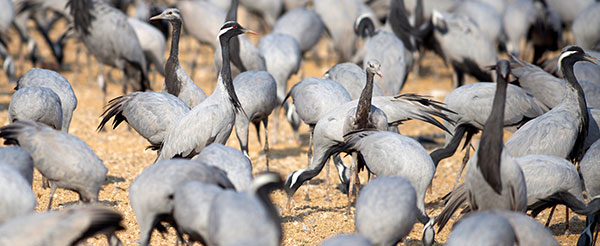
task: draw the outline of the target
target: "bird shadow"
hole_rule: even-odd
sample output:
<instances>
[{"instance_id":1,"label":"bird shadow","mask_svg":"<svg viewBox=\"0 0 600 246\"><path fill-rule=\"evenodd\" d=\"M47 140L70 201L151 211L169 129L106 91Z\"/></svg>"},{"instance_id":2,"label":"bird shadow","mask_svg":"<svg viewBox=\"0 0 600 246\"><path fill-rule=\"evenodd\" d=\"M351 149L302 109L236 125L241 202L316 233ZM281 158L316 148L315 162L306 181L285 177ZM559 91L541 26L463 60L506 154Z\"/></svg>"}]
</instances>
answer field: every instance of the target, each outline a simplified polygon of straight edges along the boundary
<instances>
[{"instance_id":1,"label":"bird shadow","mask_svg":"<svg viewBox=\"0 0 600 246\"><path fill-rule=\"evenodd\" d=\"M404 240L404 244L402 245L409 246L422 246L423 244L421 240L413 239L407 239L409 240ZM434 242L433 246L434 245L444 245L439 243L437 243L439 242Z\"/></svg>"},{"instance_id":2,"label":"bird shadow","mask_svg":"<svg viewBox=\"0 0 600 246\"><path fill-rule=\"evenodd\" d=\"M110 175L109 174L106 178L104 185L108 184L124 182L125 180L125 178L121 177L114 176Z\"/></svg>"},{"instance_id":3,"label":"bird shadow","mask_svg":"<svg viewBox=\"0 0 600 246\"><path fill-rule=\"evenodd\" d=\"M554 236L556 236L568 234L581 234L585 228L585 221L582 220L575 216L572 216L569 220L569 224L568 231L565 229L567 229L566 224L564 221L559 223L552 223L551 221L551 224L548 229L549 229Z\"/></svg>"},{"instance_id":4,"label":"bird shadow","mask_svg":"<svg viewBox=\"0 0 600 246\"><path fill-rule=\"evenodd\" d=\"M320 206L302 205L304 206L300 206L292 208L292 209L297 211L302 210L307 210L305 211L295 215L288 215L282 216L282 222L284 223L295 222L300 222L304 221L304 218L315 213L332 212L340 213L344 213L348 210L346 206L324 207Z\"/></svg>"},{"instance_id":5,"label":"bird shadow","mask_svg":"<svg viewBox=\"0 0 600 246\"><path fill-rule=\"evenodd\" d=\"M81 202L80 200L73 200L75 201L71 201L58 204L59 207L66 208L81 206L85 206L89 205L89 204ZM101 204L101 205L113 207L118 205L120 203L117 201L101 200L103 201L100 201L96 204Z\"/></svg>"},{"instance_id":6,"label":"bird shadow","mask_svg":"<svg viewBox=\"0 0 600 246\"><path fill-rule=\"evenodd\" d=\"M270 158L273 159L282 159L290 157L295 157L300 156L303 152L301 148L297 147L286 147L288 148L276 149L270 149ZM263 151L260 152L263 153Z\"/></svg>"}]
</instances>

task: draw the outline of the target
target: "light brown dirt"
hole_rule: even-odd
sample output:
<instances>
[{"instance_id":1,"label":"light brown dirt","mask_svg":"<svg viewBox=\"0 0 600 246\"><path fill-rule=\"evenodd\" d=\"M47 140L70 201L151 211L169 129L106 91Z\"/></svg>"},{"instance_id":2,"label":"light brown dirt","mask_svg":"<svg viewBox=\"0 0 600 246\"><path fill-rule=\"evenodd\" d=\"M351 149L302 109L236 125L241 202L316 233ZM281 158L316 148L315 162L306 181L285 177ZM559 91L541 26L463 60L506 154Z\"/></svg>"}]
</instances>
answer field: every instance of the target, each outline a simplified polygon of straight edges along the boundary
<instances>
[{"instance_id":1,"label":"light brown dirt","mask_svg":"<svg viewBox=\"0 0 600 246\"><path fill-rule=\"evenodd\" d=\"M62 73L72 84L78 99L78 105L74 115L69 133L77 136L86 142L104 162L109 170L109 177L100 194L100 201L123 214L126 230L117 234L126 245L137 245L139 234L135 217L129 205L128 194L129 185L144 168L151 165L157 155L152 151L144 150L148 143L134 131L124 126L104 132L96 132L103 106L102 95L95 82L96 64L81 44L71 41L67 45L65 61L71 69ZM310 183L310 201L304 201L305 185L298 190L291 208L282 212L284 234L283 245L315 245L327 238L340 233L352 233L354 229L354 214L346 215L347 197L337 189L339 182L335 176L335 169L330 166L331 170L330 185L326 186L324 171ZM308 126L301 126L301 144L295 141L292 132L283 115L271 116L271 127L278 117L280 121L277 143L271 143L272 158L271 167L285 177L292 171L305 167L307 162ZM440 101L451 91L451 71L445 67L439 58L428 54L423 64L424 76L417 78L411 75L402 93L416 93L433 96ZM182 41L181 62L188 73L192 74L190 69L192 58L201 63L193 78L205 91L212 92L216 81L212 65L212 50L203 46L197 54L199 45L189 37L184 37ZM444 206L439 199L452 189L463 154L462 152L440 163L433 181L433 191L426 196L426 207L430 216L436 216ZM574 245L584 226L584 217L571 216L569 232L565 232L565 207L559 206L552 221L550 228L561 245ZM302 76L320 76L335 63L336 58L329 48L329 39L325 38L319 43L317 55L321 60L319 64L306 56L302 71L289 81L290 85L299 81ZM410 121L400 127L401 133L416 138L420 136L435 136L438 143L442 142L442 131L426 123ZM0 125L7 124L7 110L14 85L8 85L3 72L0 76ZM255 130L250 129L250 156L256 173L266 169L264 153L256 138ZM41 189L41 175L36 172L33 187L38 199L37 211L43 211L48 204L49 190ZM53 210L74 204L77 198L74 192L59 189L55 196ZM155 232L152 241L152 245L173 245L176 241L174 230L170 227L168 235L162 236ZM416 224L412 232L405 240L404 245L420 245L422 225ZM108 83L108 99L121 95L121 85ZM276 205L285 207L285 192L277 191L272 196ZM159 76L152 76L152 89L161 90L163 77ZM450 225L436 236L438 242L445 242L451 230ZM106 240L102 237L88 239L88 245L106 245ZM227 145L238 148L237 140L232 135ZM32 66L29 62L24 62L24 68L19 70L20 76ZM18 43L15 37L11 45L11 53L16 53ZM47 47L41 47L43 56L51 60ZM537 218L543 223L548 215L546 211ZM325 201L327 187L330 191L330 201ZM120 77L118 72L112 71L113 76L118 82ZM364 173L361 177L363 185L367 177ZM76 57L77 46L83 51ZM431 151L436 146L425 146ZM258 37L252 37L255 44ZM272 137L274 129L269 129Z\"/></svg>"}]
</instances>

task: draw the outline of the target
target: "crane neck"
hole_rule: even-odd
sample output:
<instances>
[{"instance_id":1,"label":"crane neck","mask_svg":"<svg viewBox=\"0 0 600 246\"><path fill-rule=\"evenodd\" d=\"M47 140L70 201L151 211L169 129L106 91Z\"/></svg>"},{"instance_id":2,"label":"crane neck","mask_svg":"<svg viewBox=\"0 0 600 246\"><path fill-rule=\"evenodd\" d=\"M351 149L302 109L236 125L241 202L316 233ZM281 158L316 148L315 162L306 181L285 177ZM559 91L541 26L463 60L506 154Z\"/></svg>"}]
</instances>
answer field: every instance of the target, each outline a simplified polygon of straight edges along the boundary
<instances>
[{"instance_id":1,"label":"crane neck","mask_svg":"<svg viewBox=\"0 0 600 246\"><path fill-rule=\"evenodd\" d=\"M373 84L374 74L368 71L366 73L366 82L365 86L362 91L358 103L355 120L355 130L367 128L369 127L368 123L373 91Z\"/></svg>"},{"instance_id":2,"label":"crane neck","mask_svg":"<svg viewBox=\"0 0 600 246\"><path fill-rule=\"evenodd\" d=\"M172 37L170 54L168 59L171 60L178 61L178 57L179 41L181 33L182 21L178 19L171 21L173 29L172 32Z\"/></svg>"},{"instance_id":3,"label":"crane neck","mask_svg":"<svg viewBox=\"0 0 600 246\"><path fill-rule=\"evenodd\" d=\"M235 36L230 34L226 33L219 37L221 47L222 55L222 64L220 73L222 79L223 85L229 97L229 100L235 111L241 112L247 117L236 94L231 73L230 60L230 55L229 46L230 40Z\"/></svg>"},{"instance_id":4,"label":"crane neck","mask_svg":"<svg viewBox=\"0 0 600 246\"><path fill-rule=\"evenodd\" d=\"M580 121L580 129L578 129L578 134L575 145L569 155L568 159L575 161L579 161L583 154L582 146L581 146L588 133L589 117L587 109L587 105L584 92L574 73L574 66L576 62L581 61L576 58L566 57L561 62L561 70L564 76L566 82L565 85L565 94L562 101L576 99L577 101L579 112L581 116L578 120Z\"/></svg>"}]
</instances>

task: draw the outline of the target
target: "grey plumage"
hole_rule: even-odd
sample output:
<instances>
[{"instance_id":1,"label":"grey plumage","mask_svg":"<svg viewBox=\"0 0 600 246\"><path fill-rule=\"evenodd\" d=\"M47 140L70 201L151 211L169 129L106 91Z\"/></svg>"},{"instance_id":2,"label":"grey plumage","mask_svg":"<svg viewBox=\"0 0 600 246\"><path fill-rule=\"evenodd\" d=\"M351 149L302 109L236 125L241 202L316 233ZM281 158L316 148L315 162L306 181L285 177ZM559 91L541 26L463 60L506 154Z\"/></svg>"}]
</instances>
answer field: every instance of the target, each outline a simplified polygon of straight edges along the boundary
<instances>
[{"instance_id":1,"label":"grey plumage","mask_svg":"<svg viewBox=\"0 0 600 246\"><path fill-rule=\"evenodd\" d=\"M299 82L292 87L287 95L292 97L296 110L302 121L309 125L314 125L325 114L335 107L351 100L350 96L343 86L336 82L331 80L313 77L309 77Z\"/></svg>"},{"instance_id":2,"label":"grey plumage","mask_svg":"<svg viewBox=\"0 0 600 246\"><path fill-rule=\"evenodd\" d=\"M345 151L356 151L360 153L368 170L378 176L399 176L404 178L409 181L416 191L416 206L419 211L416 215L420 222L424 224L429 220L426 213L424 201L427 188L430 185L435 173L435 167L426 150L414 139L395 133L383 131L368 131L359 131L345 136L346 143L344 147Z\"/></svg>"},{"instance_id":3,"label":"grey plumage","mask_svg":"<svg viewBox=\"0 0 600 246\"><path fill-rule=\"evenodd\" d=\"M252 164L248 158L240 151L231 147L229 147L219 143L213 143L204 148L201 152L192 159L201 161L208 165L217 167L225 171L229 179L238 191L247 190L250 186L253 179L252 168Z\"/></svg>"},{"instance_id":4,"label":"grey plumage","mask_svg":"<svg viewBox=\"0 0 600 246\"><path fill-rule=\"evenodd\" d=\"M406 178L399 177L378 177L367 184L361 191L359 196L356 201L355 222L355 226L358 233L366 237L375 245L394 245L401 241L404 237L410 233L417 217L416 196L415 190Z\"/></svg>"},{"instance_id":5,"label":"grey plumage","mask_svg":"<svg viewBox=\"0 0 600 246\"><path fill-rule=\"evenodd\" d=\"M228 138L231 132L234 123L236 111L243 110L235 91L229 63L229 41L232 37L251 31L238 24L237 22L229 21L224 24L219 37L220 41L223 45L222 53L224 64L217 82L218 84L216 89L211 96L196 106L180 120L168 133L162 146L158 159L161 160L172 158L176 156L191 157L198 153L207 145L216 142L224 144Z\"/></svg>"},{"instance_id":6,"label":"grey plumage","mask_svg":"<svg viewBox=\"0 0 600 246\"><path fill-rule=\"evenodd\" d=\"M464 1L456 6L453 12L456 13L465 15L471 18L477 25L490 41L494 43L498 42L502 32L503 23L501 15L502 12L498 12L495 8L487 3L480 1ZM504 2L502 1L496 1L499 2Z\"/></svg>"},{"instance_id":7,"label":"grey plumage","mask_svg":"<svg viewBox=\"0 0 600 246\"><path fill-rule=\"evenodd\" d=\"M527 186L527 204L530 205L560 191L568 192L583 204L585 203L581 190L582 185L575 166L565 159L553 156L543 155L528 155L514 159L520 165L524 175Z\"/></svg>"},{"instance_id":8,"label":"grey plumage","mask_svg":"<svg viewBox=\"0 0 600 246\"><path fill-rule=\"evenodd\" d=\"M131 184L129 190L129 194L130 204L135 214L140 230L140 239L141 245L148 245L150 241L153 229L165 230L160 225L160 221L169 221L172 215L173 205L173 195L179 185L193 180L205 183L217 185L224 188L233 188L233 186L226 176L225 172L215 167L209 166L201 162L182 159L167 160L160 161L146 168Z\"/></svg>"},{"instance_id":9,"label":"grey plumage","mask_svg":"<svg viewBox=\"0 0 600 246\"><path fill-rule=\"evenodd\" d=\"M507 219L514 229L515 233L520 245L545 246L543 245L553 246L557 246L558 243L551 232L545 227L536 220L522 213L510 211L502 210L496 210L495 212Z\"/></svg>"},{"instance_id":10,"label":"grey plumage","mask_svg":"<svg viewBox=\"0 0 600 246\"><path fill-rule=\"evenodd\" d=\"M363 14L356 19L354 26L355 31L362 32L360 24L363 21L371 22L369 30L367 32L363 46L361 50L363 57L363 68L367 67L367 61L372 60L378 60L381 64L382 73L385 76L381 78L375 78L375 82L383 89L384 95L390 96L397 95L402 89L408 75L409 63L411 54L407 50L405 44L392 32L382 28L376 31L374 22L369 16L369 14Z\"/></svg>"},{"instance_id":11,"label":"grey plumage","mask_svg":"<svg viewBox=\"0 0 600 246\"><path fill-rule=\"evenodd\" d=\"M15 12L12 1L8 0L2 0L0 3L0 57L3 61L2 65L2 69L5 73L10 81L15 81L15 74L16 70L13 58L9 55L8 50L8 30L15 17Z\"/></svg>"},{"instance_id":12,"label":"grey plumage","mask_svg":"<svg viewBox=\"0 0 600 246\"><path fill-rule=\"evenodd\" d=\"M452 66L455 74L454 81L455 87L462 86L465 72L475 77L480 81L492 81L493 77L489 72L482 69L482 68L496 63L496 53L491 41L485 35L469 17L459 14L434 12L432 19L434 27L434 36L441 49L444 60Z\"/></svg>"},{"instance_id":13,"label":"grey plumage","mask_svg":"<svg viewBox=\"0 0 600 246\"><path fill-rule=\"evenodd\" d=\"M355 234L341 234L329 238L322 241L319 245L320 246L370 246L372 245L370 241L365 237L361 235Z\"/></svg>"},{"instance_id":14,"label":"grey plumage","mask_svg":"<svg viewBox=\"0 0 600 246\"><path fill-rule=\"evenodd\" d=\"M565 89L565 93L561 102L550 111L530 121L514 133L506 143L507 148L513 156L517 157L532 154L543 154L552 155L573 160L579 160L583 155L583 144L587 131L589 117L583 91L573 73L573 66L577 61L586 60L593 61L579 47L573 46L569 46L564 48L559 59L560 66L566 78Z\"/></svg>"},{"instance_id":15,"label":"grey plumage","mask_svg":"<svg viewBox=\"0 0 600 246\"><path fill-rule=\"evenodd\" d=\"M585 49L597 50L600 49L600 34L593 27L600 24L600 16L597 14L600 10L600 3L591 3L593 1L587 1L591 4L588 5L579 12L574 20L572 27L573 38L575 42L575 44Z\"/></svg>"},{"instance_id":16,"label":"grey plumage","mask_svg":"<svg viewBox=\"0 0 600 246\"><path fill-rule=\"evenodd\" d=\"M297 42L302 53L309 51L315 46L320 39L324 28L325 27L321 18L314 10L303 8L297 8L287 12L278 19L273 28L273 33L287 34L293 37Z\"/></svg>"},{"instance_id":17,"label":"grey plumage","mask_svg":"<svg viewBox=\"0 0 600 246\"><path fill-rule=\"evenodd\" d=\"M186 33L188 33L202 44L209 44L214 50L218 46L218 40L214 38L218 36L220 26L221 26L225 19L225 11L214 4L210 1L184 0L176 2L176 8L181 10L182 17L185 23L191 23L184 26Z\"/></svg>"},{"instance_id":18,"label":"grey plumage","mask_svg":"<svg viewBox=\"0 0 600 246\"><path fill-rule=\"evenodd\" d=\"M289 196L293 195L298 187L300 187L304 181L309 180L316 176L320 172L331 155L339 151L344 142L344 131L350 128L345 124L349 115L354 115L356 111L357 100L340 105L333 109L328 113L321 117L315 126L314 131L314 148L315 154L312 158L312 165L307 169L300 170L290 173L286 181L286 190ZM443 125L432 116L438 116L450 121L447 114L452 112L447 109L439 102L425 98L419 95L411 94L405 94L394 97L372 97L372 105L379 110L374 110L370 113L369 120L379 129L386 129L386 125L394 127L406 120L414 119L423 121L434 125L440 128L445 129ZM340 178L344 177L346 170L342 169L343 165L338 165L338 170Z\"/></svg>"},{"instance_id":19,"label":"grey plumage","mask_svg":"<svg viewBox=\"0 0 600 246\"><path fill-rule=\"evenodd\" d=\"M57 94L61 101L62 113L62 130L66 132L68 131L72 117L73 112L77 105L77 99L69 81L59 73L49 70L37 68L33 68L19 79L16 89L18 89L30 86L38 86L50 88L54 92Z\"/></svg>"},{"instance_id":20,"label":"grey plumage","mask_svg":"<svg viewBox=\"0 0 600 246\"><path fill-rule=\"evenodd\" d=\"M79 194L79 199L84 202L97 202L99 192L106 179L107 169L102 162L87 144L77 137L61 131L57 131L45 125L39 123L28 121L18 121L10 125L0 128L0 137L5 139L5 144L17 144L27 150L33 159L35 168L49 181L51 188L51 193L48 208L50 210L52 203L52 197L57 187L74 191Z\"/></svg>"},{"instance_id":21,"label":"grey plumage","mask_svg":"<svg viewBox=\"0 0 600 246\"><path fill-rule=\"evenodd\" d=\"M574 0L569 2L565 2L560 0L544 0L550 9L557 12L563 22L568 26L579 16L580 12L590 6L594 1L592 0Z\"/></svg>"},{"instance_id":22,"label":"grey plumage","mask_svg":"<svg viewBox=\"0 0 600 246\"><path fill-rule=\"evenodd\" d=\"M238 111L235 118L236 135L240 144L240 148L244 154L248 155L248 139L249 123L253 123L256 129L258 138L260 143L260 123L265 128L264 135L265 139L264 148L267 160L267 169L269 164L268 122L268 118L274 108L278 105L277 94L277 85L275 80L268 72L262 71L247 71L238 75L234 80L235 89L243 109L243 111Z\"/></svg>"},{"instance_id":23,"label":"grey plumage","mask_svg":"<svg viewBox=\"0 0 600 246\"><path fill-rule=\"evenodd\" d=\"M102 115L102 120L97 129L101 130L110 119L113 118L113 129L117 127L121 122L125 121L139 133L142 137L146 138L154 149L158 149L165 138L169 130L186 114L190 111L189 107L182 101L178 98L168 93L148 92L135 92L112 99L106 106L106 108Z\"/></svg>"},{"instance_id":24,"label":"grey plumage","mask_svg":"<svg viewBox=\"0 0 600 246\"><path fill-rule=\"evenodd\" d=\"M587 194L588 198L594 198L600 194L600 184L596 178L598 173L600 173L600 165L597 165L598 161L600 157L600 141L595 141L587 151L580 163L580 170L585 189Z\"/></svg>"},{"instance_id":25,"label":"grey plumage","mask_svg":"<svg viewBox=\"0 0 600 246\"><path fill-rule=\"evenodd\" d=\"M314 10L319 14L333 41L333 47L342 62L349 61L355 52L357 47L357 38L354 32L353 23L357 17L364 13L371 12L371 11L366 4L358 0L345 0L343 1L327 0L314 1Z\"/></svg>"},{"instance_id":26,"label":"grey plumage","mask_svg":"<svg viewBox=\"0 0 600 246\"><path fill-rule=\"evenodd\" d=\"M436 165L442 160L453 155L458 148L461 140L466 132L466 139L470 140L474 134L483 129L486 120L492 109L492 103L496 87L495 83L485 82L481 82L464 85L457 88L447 95L444 102L449 109L453 110L457 114L448 114L449 118L453 120L454 124L444 121L444 125L449 130L446 134L446 143L444 147L434 150L431 154L433 160ZM513 131L529 120L534 118L544 113L544 108L540 107L534 98L528 94L525 90L515 85L509 84L507 90L506 101L503 126ZM469 142L463 145L468 146Z\"/></svg>"},{"instance_id":27,"label":"grey plumage","mask_svg":"<svg viewBox=\"0 0 600 246\"><path fill-rule=\"evenodd\" d=\"M31 185L25 178L21 176L19 172L11 166L3 161L0 161L0 182L3 184L0 187L0 225L5 223L10 220L17 217L33 213L36 205L37 204L35 195L32 190ZM0 235L0 242L2 237Z\"/></svg>"},{"instance_id":28,"label":"grey plumage","mask_svg":"<svg viewBox=\"0 0 600 246\"><path fill-rule=\"evenodd\" d=\"M366 71L357 65L353 63L347 63L340 63L335 65L328 70L323 76L323 78L335 81L341 84L346 90L349 93L352 100L355 100L359 98L363 89L365 86ZM373 91L373 96L383 96L383 91L378 84L374 84Z\"/></svg>"},{"instance_id":29,"label":"grey plumage","mask_svg":"<svg viewBox=\"0 0 600 246\"><path fill-rule=\"evenodd\" d=\"M481 212L470 214L463 218L455 224L449 237L448 236L447 246L456 246L495 245L510 246L519 243L514 229L506 218L491 211L484 211L486 212Z\"/></svg>"},{"instance_id":30,"label":"grey plumage","mask_svg":"<svg viewBox=\"0 0 600 246\"><path fill-rule=\"evenodd\" d=\"M8 146L4 147L0 147L0 162L1 162L12 167L20 173L27 181L31 186L33 179L33 160L29 153L24 149L20 147L16 146Z\"/></svg>"},{"instance_id":31,"label":"grey plumage","mask_svg":"<svg viewBox=\"0 0 600 246\"><path fill-rule=\"evenodd\" d=\"M283 0L240 0L240 3L245 7L251 12L256 13L263 18L266 23L268 27L273 27L275 24L277 19L282 12L284 7L284 3Z\"/></svg>"},{"instance_id":32,"label":"grey plumage","mask_svg":"<svg viewBox=\"0 0 600 246\"><path fill-rule=\"evenodd\" d=\"M209 225L209 245L280 245L282 238L281 218L271 201L269 194L272 190L281 188L282 181L278 174L272 173L266 173L258 176L254 181L250 190L246 192L224 191L216 195L210 207Z\"/></svg>"},{"instance_id":33,"label":"grey plumage","mask_svg":"<svg viewBox=\"0 0 600 246\"><path fill-rule=\"evenodd\" d=\"M165 66L165 78L163 91L165 91L180 98L188 107L192 108L205 100L207 96L203 90L190 78L180 65L178 56L179 52L179 41L181 32L182 20L181 14L179 10L170 8L165 10L160 14L151 18L151 20L158 20L160 19L169 21L171 23L173 31L172 32L171 47L168 60Z\"/></svg>"},{"instance_id":34,"label":"grey plumage","mask_svg":"<svg viewBox=\"0 0 600 246\"><path fill-rule=\"evenodd\" d=\"M223 189L213 184L208 184L196 181L190 181L179 186L174 193L173 204L173 215L178 227L178 231L189 235L191 241L197 241L206 245L208 238L210 225L209 220L211 210L210 209L211 204L214 199Z\"/></svg>"},{"instance_id":35,"label":"grey plumage","mask_svg":"<svg viewBox=\"0 0 600 246\"><path fill-rule=\"evenodd\" d=\"M11 98L8 109L8 118L11 123L20 120L28 120L43 123L57 130L61 130L62 124L62 110L61 101L57 94L50 89L45 87L35 86L29 86L16 91Z\"/></svg>"},{"instance_id":36,"label":"grey plumage","mask_svg":"<svg viewBox=\"0 0 600 246\"><path fill-rule=\"evenodd\" d=\"M260 40L258 49L260 53L264 58L267 72L273 76L277 84L277 99L278 103L282 103L287 91L287 82L292 75L297 73L300 67L302 56L300 46L294 37L286 34L271 33L264 36Z\"/></svg>"},{"instance_id":37,"label":"grey plumage","mask_svg":"<svg viewBox=\"0 0 600 246\"><path fill-rule=\"evenodd\" d=\"M155 27L148 23L135 18L127 18L128 22L131 26L135 32L145 56L148 65L153 64L159 73L164 76L165 73L164 68L164 54L166 42L165 38L161 32Z\"/></svg>"},{"instance_id":38,"label":"grey plumage","mask_svg":"<svg viewBox=\"0 0 600 246\"><path fill-rule=\"evenodd\" d=\"M28 215L14 219L0 226L0 243L4 245L21 245L26 246L45 245L50 246L75 245L96 234L103 234L107 235L109 245L114 246L121 245L121 241L113 234L116 231L125 229L121 224L123 219L122 215L111 209L100 206L88 206L69 208L64 210L41 213L32 213Z\"/></svg>"}]
</instances>

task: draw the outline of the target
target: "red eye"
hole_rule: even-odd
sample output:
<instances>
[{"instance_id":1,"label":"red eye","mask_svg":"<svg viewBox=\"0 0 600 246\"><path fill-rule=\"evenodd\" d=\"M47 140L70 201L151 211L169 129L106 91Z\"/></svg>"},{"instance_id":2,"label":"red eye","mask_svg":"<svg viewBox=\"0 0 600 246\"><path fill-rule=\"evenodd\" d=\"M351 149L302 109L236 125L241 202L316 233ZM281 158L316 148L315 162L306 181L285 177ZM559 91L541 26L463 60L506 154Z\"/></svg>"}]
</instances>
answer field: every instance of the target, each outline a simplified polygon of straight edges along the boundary
<instances>
[{"instance_id":1,"label":"red eye","mask_svg":"<svg viewBox=\"0 0 600 246\"><path fill-rule=\"evenodd\" d=\"M235 25L231 26L235 29L237 29L237 25Z\"/></svg>"}]
</instances>

